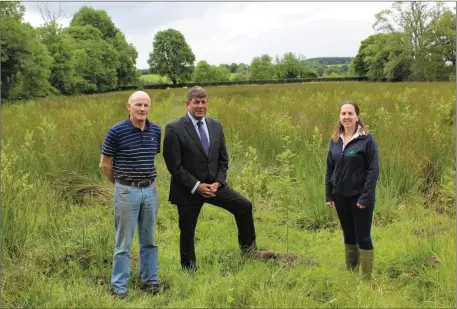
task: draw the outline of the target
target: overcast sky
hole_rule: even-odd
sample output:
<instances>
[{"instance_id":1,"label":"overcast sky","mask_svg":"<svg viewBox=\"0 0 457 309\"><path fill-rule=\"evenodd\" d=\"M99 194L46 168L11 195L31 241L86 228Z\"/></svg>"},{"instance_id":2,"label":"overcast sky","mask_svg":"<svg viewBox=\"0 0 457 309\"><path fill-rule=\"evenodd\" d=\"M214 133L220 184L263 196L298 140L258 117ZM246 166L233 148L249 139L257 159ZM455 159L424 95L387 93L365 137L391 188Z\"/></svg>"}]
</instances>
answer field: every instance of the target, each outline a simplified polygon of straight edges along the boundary
<instances>
[{"instance_id":1,"label":"overcast sky","mask_svg":"<svg viewBox=\"0 0 457 309\"><path fill-rule=\"evenodd\" d=\"M281 56L286 52L301 54L307 58L335 56L354 57L357 53L361 41L373 33L374 14L390 7L391 2L129 2L70 2L62 1L61 5L64 17L60 21L63 26L68 26L73 15L84 5L107 12L116 26L125 34L127 41L135 46L138 52L137 68L148 68L147 62L155 34L159 31L171 28L181 31L196 57L196 61L205 60L211 64L251 62L254 57L267 53L274 58L277 55ZM43 23L38 7L38 2L22 2L26 9L25 20L36 27ZM58 2L49 2L50 11L57 12Z\"/></svg>"}]
</instances>

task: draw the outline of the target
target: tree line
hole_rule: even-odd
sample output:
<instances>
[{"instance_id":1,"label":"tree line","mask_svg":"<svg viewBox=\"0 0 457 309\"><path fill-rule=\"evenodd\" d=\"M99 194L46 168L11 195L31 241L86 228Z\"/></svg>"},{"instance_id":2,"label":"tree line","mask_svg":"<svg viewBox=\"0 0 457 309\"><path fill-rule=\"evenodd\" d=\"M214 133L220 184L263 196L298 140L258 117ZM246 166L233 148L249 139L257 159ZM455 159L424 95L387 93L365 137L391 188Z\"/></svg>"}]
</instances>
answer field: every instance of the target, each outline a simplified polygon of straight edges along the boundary
<instances>
[{"instance_id":1,"label":"tree line","mask_svg":"<svg viewBox=\"0 0 457 309\"><path fill-rule=\"evenodd\" d=\"M25 8L17 2L1 2L1 80L1 97L13 100L47 96L51 94L63 94L68 95L80 93L102 92L137 82L136 63L138 54L133 44L128 44L123 33L115 26L105 11L97 11L86 6L81 8L73 17L69 27L62 28L54 18L47 19L42 27L33 28L30 24L23 22Z\"/></svg>"},{"instance_id":2,"label":"tree line","mask_svg":"<svg viewBox=\"0 0 457 309\"><path fill-rule=\"evenodd\" d=\"M23 21L25 9L19 2L0 2L1 48L1 95L3 99L16 100L58 94L68 95L109 91L129 86L141 86L140 75L151 73L166 76L174 83L239 81L301 79L322 77L355 76L367 77L373 81L436 80L455 79L455 33L456 13L441 3L409 2L397 2L389 9L376 14L374 27L378 33L363 40L356 57L327 57L307 59L303 56L289 52L273 57L267 54L254 57L250 64L240 63L213 65L204 60L195 63L195 56L181 32L174 29L159 31L153 39L151 52L148 61L149 68L138 70L136 64L138 53L135 47L127 42L123 33L114 24L106 11L83 6L73 17L68 27L59 26L57 17L47 12L43 15L44 25L36 28Z\"/></svg>"},{"instance_id":3,"label":"tree line","mask_svg":"<svg viewBox=\"0 0 457 309\"><path fill-rule=\"evenodd\" d=\"M456 18L455 7L451 10L439 2L433 4L416 1L414 2L394 2L389 9L382 11L375 16L376 21L373 26L378 33L370 36L361 42L357 55L350 65L350 71L361 76L367 76L370 80L379 81L385 80L390 81L440 81L455 80L456 64Z\"/></svg>"}]
</instances>

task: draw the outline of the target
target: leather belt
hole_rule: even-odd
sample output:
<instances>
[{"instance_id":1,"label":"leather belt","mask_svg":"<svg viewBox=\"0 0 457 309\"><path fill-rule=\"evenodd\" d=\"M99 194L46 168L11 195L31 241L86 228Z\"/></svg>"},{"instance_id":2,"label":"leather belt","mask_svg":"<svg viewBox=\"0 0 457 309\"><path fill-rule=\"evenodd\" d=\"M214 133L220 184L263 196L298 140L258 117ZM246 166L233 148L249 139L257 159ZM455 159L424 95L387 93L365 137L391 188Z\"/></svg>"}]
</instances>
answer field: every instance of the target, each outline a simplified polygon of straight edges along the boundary
<instances>
[{"instance_id":1,"label":"leather belt","mask_svg":"<svg viewBox=\"0 0 457 309\"><path fill-rule=\"evenodd\" d=\"M155 179L148 179L137 181L128 180L124 179L116 179L116 182L121 184L124 185L136 187L147 187L154 183Z\"/></svg>"}]
</instances>

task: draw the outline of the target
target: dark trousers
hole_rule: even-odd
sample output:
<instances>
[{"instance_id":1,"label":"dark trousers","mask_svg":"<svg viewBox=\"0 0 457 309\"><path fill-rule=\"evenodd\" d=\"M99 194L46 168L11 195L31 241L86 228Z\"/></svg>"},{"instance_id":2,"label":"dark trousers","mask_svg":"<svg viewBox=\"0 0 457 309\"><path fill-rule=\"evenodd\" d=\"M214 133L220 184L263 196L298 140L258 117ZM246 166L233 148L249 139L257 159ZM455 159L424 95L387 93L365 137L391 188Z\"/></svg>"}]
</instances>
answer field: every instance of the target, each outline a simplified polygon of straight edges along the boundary
<instances>
[{"instance_id":1,"label":"dark trousers","mask_svg":"<svg viewBox=\"0 0 457 309\"><path fill-rule=\"evenodd\" d=\"M360 249L367 250L372 250L373 246L370 233L371 233L371 229L373 213L373 206L367 206L363 209L361 209L356 206L359 196L349 197L349 198L338 195L333 195L335 206L343 232L345 244L359 244Z\"/></svg>"},{"instance_id":2,"label":"dark trousers","mask_svg":"<svg viewBox=\"0 0 457 309\"><path fill-rule=\"evenodd\" d=\"M238 242L242 253L246 253L256 248L255 239L256 239L253 218L252 206L251 202L239 194L229 187L223 187L218 190L215 197L211 198L206 198L204 202L220 207L227 210L234 215L238 230ZM177 205L179 217L180 239L180 255L181 265L183 269L191 269L196 267L196 260L194 242L194 238L198 217L203 203L197 204Z\"/></svg>"}]
</instances>

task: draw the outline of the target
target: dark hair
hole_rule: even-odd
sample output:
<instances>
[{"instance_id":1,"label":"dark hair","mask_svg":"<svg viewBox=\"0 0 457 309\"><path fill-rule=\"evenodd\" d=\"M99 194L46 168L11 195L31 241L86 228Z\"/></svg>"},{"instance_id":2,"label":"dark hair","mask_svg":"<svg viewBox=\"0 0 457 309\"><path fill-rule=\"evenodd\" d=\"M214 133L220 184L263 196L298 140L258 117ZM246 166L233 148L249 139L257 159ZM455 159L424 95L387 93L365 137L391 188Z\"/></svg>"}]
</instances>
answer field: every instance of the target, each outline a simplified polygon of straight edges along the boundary
<instances>
[{"instance_id":1,"label":"dark hair","mask_svg":"<svg viewBox=\"0 0 457 309\"><path fill-rule=\"evenodd\" d=\"M347 104L348 104L353 106L355 110L356 114L359 118L359 119L356 123L355 132L353 133L357 132L359 126L361 127L360 132L368 132L366 129L364 124L359 115L360 115L360 110L357 103L356 103L352 101L346 101L340 105L339 110L340 112L342 107L343 106ZM338 143L338 142L340 135L344 130L344 128L340 121L338 120L336 124L332 135L332 139L335 144Z\"/></svg>"},{"instance_id":2,"label":"dark hair","mask_svg":"<svg viewBox=\"0 0 457 309\"><path fill-rule=\"evenodd\" d=\"M208 97L208 95L205 89L199 86L195 86L188 90L186 97L187 101L191 101L193 97L203 98Z\"/></svg>"}]
</instances>

